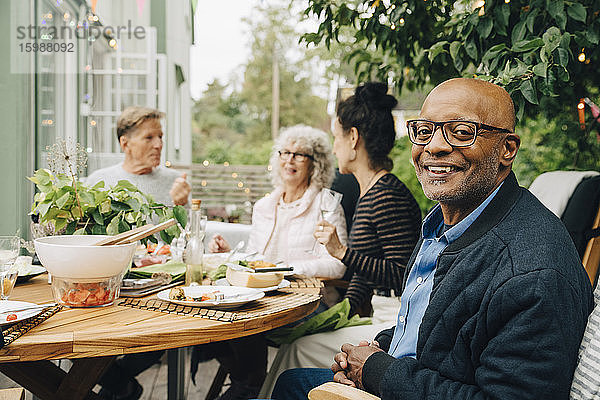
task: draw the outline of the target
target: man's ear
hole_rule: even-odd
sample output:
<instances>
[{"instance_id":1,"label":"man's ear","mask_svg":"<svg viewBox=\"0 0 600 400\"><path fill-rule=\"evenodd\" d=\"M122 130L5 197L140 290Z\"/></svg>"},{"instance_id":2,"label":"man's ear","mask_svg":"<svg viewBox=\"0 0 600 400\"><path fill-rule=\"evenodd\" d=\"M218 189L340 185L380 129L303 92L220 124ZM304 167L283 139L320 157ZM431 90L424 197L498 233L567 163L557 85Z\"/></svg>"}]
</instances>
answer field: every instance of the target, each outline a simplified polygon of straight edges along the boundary
<instances>
[{"instance_id":1,"label":"man's ear","mask_svg":"<svg viewBox=\"0 0 600 400\"><path fill-rule=\"evenodd\" d=\"M126 135L122 135L119 139L119 142L122 150L124 153L127 147L128 141L128 136Z\"/></svg>"},{"instance_id":2,"label":"man's ear","mask_svg":"<svg viewBox=\"0 0 600 400\"><path fill-rule=\"evenodd\" d=\"M500 156L500 161L502 165L509 167L513 162L517 154L518 150L520 146L520 136L512 133L507 135L504 141L502 152Z\"/></svg>"}]
</instances>

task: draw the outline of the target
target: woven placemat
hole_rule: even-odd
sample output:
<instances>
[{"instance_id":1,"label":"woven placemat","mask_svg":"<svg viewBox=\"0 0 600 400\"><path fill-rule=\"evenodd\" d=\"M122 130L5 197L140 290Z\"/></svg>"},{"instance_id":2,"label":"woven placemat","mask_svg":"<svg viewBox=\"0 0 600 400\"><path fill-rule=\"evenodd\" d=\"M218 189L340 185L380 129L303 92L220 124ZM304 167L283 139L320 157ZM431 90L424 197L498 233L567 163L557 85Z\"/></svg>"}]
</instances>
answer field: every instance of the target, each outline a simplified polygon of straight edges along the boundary
<instances>
[{"instance_id":1,"label":"woven placemat","mask_svg":"<svg viewBox=\"0 0 600 400\"><path fill-rule=\"evenodd\" d=\"M8 345L18 338L50 317L62 309L63 307L59 305L47 308L39 314L35 316L19 322L6 328L0 327L0 337L3 339L0 343L0 348Z\"/></svg>"},{"instance_id":2,"label":"woven placemat","mask_svg":"<svg viewBox=\"0 0 600 400\"><path fill-rule=\"evenodd\" d=\"M128 298L118 303L118 305L141 309L188 316L199 317L226 322L231 322L244 319L259 317L275 313L310 303L320 299L320 295L299 293L280 293L273 296L266 296L261 299L248 303L239 309L231 311L226 311L179 305L157 299L142 299Z\"/></svg>"},{"instance_id":3,"label":"woven placemat","mask_svg":"<svg viewBox=\"0 0 600 400\"><path fill-rule=\"evenodd\" d=\"M323 283L319 279L315 278L299 277L290 277L292 278L287 278L290 282L290 288L319 288L323 287Z\"/></svg>"}]
</instances>

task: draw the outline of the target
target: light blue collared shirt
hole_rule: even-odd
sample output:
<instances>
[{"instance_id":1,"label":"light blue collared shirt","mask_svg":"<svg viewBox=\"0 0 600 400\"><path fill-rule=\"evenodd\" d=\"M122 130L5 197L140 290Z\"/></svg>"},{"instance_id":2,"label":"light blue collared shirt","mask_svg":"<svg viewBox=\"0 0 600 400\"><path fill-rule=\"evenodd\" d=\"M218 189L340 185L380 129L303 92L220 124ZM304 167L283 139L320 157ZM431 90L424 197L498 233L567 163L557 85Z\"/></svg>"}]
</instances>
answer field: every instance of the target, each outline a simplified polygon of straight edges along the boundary
<instances>
[{"instance_id":1,"label":"light blue collared shirt","mask_svg":"<svg viewBox=\"0 0 600 400\"><path fill-rule=\"evenodd\" d=\"M465 218L442 234L438 239L437 234L443 227L443 216L439 204L430 212L423 222L422 229L423 242L408 277L406 286L401 296L401 305L393 337L388 353L396 358L407 357L416 358L416 351L419 329L422 319L427 308L432 290L438 256L447 246L461 236L479 216L497 193L502 184Z\"/></svg>"}]
</instances>

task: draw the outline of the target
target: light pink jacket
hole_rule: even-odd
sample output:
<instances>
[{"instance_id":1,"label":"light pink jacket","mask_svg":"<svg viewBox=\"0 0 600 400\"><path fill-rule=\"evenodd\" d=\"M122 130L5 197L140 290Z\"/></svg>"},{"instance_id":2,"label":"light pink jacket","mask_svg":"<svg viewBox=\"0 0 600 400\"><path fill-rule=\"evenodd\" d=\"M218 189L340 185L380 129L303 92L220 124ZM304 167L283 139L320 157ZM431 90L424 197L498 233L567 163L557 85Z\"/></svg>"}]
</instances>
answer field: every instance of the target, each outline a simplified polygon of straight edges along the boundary
<instances>
[{"instance_id":1,"label":"light pink jacket","mask_svg":"<svg viewBox=\"0 0 600 400\"><path fill-rule=\"evenodd\" d=\"M295 209L295 214L290 220L288 229L278 231L285 237L279 237L290 247L289 260L283 260L294 267L295 271L310 277L316 277L339 278L343 276L346 266L340 261L329 255L324 246L319 244L315 247L316 255L306 253L312 250L315 240L313 235L316 224L322 218L319 208L321 192L311 185L300 200L300 206ZM283 193L283 189L277 188L269 195L261 199L254 205L252 221L252 229L250 233L247 251L252 252L256 251L264 255L271 242L276 222L277 212L277 205ZM329 218L329 222L335 226L341 242L346 246L347 242L346 223L342 206L338 205L335 214Z\"/></svg>"}]
</instances>

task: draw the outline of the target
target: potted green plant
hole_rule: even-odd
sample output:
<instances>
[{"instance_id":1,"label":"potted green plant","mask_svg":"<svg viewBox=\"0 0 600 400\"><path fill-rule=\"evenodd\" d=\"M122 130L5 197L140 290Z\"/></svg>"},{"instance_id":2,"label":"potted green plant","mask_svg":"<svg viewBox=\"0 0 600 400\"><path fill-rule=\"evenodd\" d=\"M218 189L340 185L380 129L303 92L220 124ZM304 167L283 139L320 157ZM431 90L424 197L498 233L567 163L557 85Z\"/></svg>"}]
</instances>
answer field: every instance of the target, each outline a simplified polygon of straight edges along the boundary
<instances>
[{"instance_id":1,"label":"potted green plant","mask_svg":"<svg viewBox=\"0 0 600 400\"><path fill-rule=\"evenodd\" d=\"M107 189L103 181L90 187L79 180L76 173L86 162L85 152L80 145L70 146L65 142L60 142L49 148L49 161L50 169L39 169L28 179L34 183L38 191L35 195L32 207L32 217L44 234L77 234L114 235L158 219L159 223L174 217L183 228L187 220L186 210L180 206L171 207L155 202L152 197L139 191L136 186L124 179ZM179 236L181 230L177 224L159 233L166 243L171 243L172 239ZM151 236L149 240L156 242L155 238Z\"/></svg>"}]
</instances>

